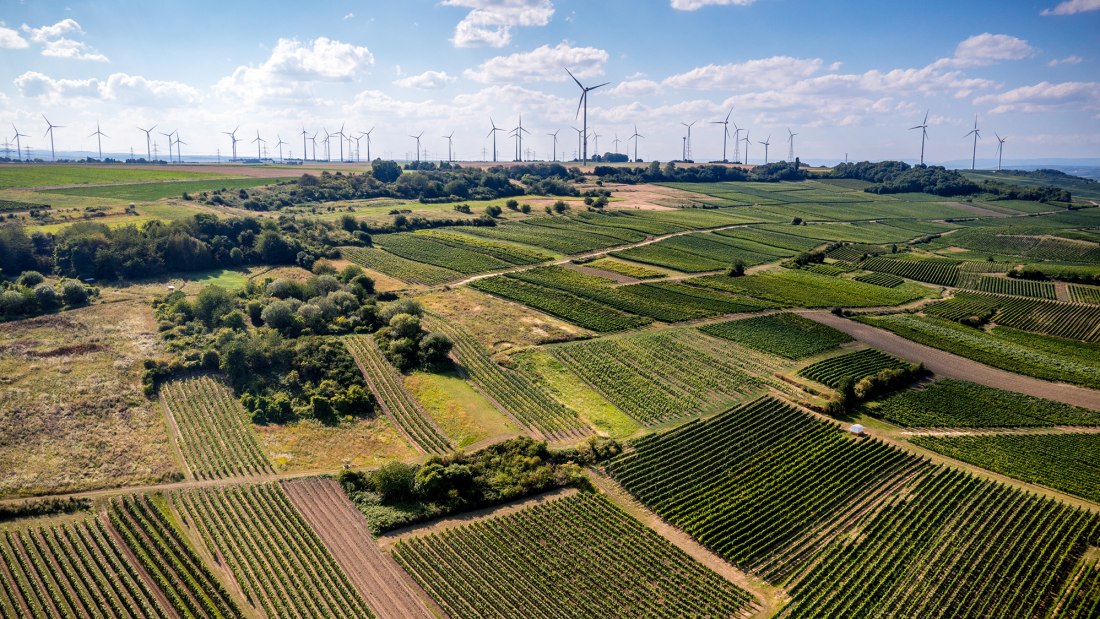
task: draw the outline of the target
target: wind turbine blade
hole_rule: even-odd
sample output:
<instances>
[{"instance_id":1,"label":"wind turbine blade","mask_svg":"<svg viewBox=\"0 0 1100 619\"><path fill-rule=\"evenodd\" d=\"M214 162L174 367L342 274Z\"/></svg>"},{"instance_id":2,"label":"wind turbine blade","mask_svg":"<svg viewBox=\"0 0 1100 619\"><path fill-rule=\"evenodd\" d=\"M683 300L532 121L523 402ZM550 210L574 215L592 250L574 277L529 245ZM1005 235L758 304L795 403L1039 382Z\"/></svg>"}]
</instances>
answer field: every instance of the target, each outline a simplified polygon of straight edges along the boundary
<instances>
[{"instance_id":1,"label":"wind turbine blade","mask_svg":"<svg viewBox=\"0 0 1100 619\"><path fill-rule=\"evenodd\" d=\"M610 84L610 82L606 82L586 89L588 91L594 90L596 89Z\"/></svg>"},{"instance_id":2,"label":"wind turbine blade","mask_svg":"<svg viewBox=\"0 0 1100 619\"><path fill-rule=\"evenodd\" d=\"M584 91L584 87L574 75L565 67L563 67L578 86L579 87Z\"/></svg>"},{"instance_id":3,"label":"wind turbine blade","mask_svg":"<svg viewBox=\"0 0 1100 619\"><path fill-rule=\"evenodd\" d=\"M587 91L583 91L578 102L577 110L575 114L575 119L579 117L581 107L584 102L586 98Z\"/></svg>"}]
</instances>

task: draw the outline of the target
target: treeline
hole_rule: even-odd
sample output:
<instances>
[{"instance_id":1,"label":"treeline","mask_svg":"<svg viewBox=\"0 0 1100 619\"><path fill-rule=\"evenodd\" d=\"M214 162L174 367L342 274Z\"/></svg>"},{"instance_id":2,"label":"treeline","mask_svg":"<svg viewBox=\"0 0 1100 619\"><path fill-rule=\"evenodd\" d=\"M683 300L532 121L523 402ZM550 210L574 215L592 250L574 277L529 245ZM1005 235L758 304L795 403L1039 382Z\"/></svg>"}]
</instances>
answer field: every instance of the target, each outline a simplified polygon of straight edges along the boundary
<instances>
[{"instance_id":1,"label":"treeline","mask_svg":"<svg viewBox=\"0 0 1100 619\"><path fill-rule=\"evenodd\" d=\"M422 465L394 462L373 471L342 471L339 479L358 508L366 514L369 525L376 534L414 523L491 505L565 486L587 487L588 482L580 467L606 460L620 453L622 447L612 439L593 437L574 449L552 452L544 442L521 436L495 444L471 454L457 452L443 457L433 456Z\"/></svg>"},{"instance_id":2,"label":"treeline","mask_svg":"<svg viewBox=\"0 0 1100 619\"><path fill-rule=\"evenodd\" d=\"M237 207L257 211L271 211L295 205L350 200L381 198L416 200L427 203L448 202L466 200L488 200L529 194L538 195L578 195L573 182L581 176L578 170L570 170L559 164L535 164L508 167L478 168L464 168L456 164L423 162L409 164L404 168L392 161L375 160L370 171L362 173L323 172L319 175L305 173L295 180L246 190L205 192L197 196L199 200L212 205Z\"/></svg>"},{"instance_id":3,"label":"treeline","mask_svg":"<svg viewBox=\"0 0 1100 619\"><path fill-rule=\"evenodd\" d=\"M1035 201L1045 203L1054 201L1069 203L1072 199L1071 191L1053 186L1026 186L1010 184L997 181L985 180L980 185L981 191L998 199Z\"/></svg>"},{"instance_id":4,"label":"treeline","mask_svg":"<svg viewBox=\"0 0 1100 619\"><path fill-rule=\"evenodd\" d=\"M680 167L670 161L663 166L658 162L654 161L643 167L611 166L596 165L592 172L602 180L619 183L629 184L661 182L701 183L750 181L773 182L785 180L804 180L807 175L797 158L793 163L777 162L754 167L747 172L741 168L715 164L698 165Z\"/></svg>"},{"instance_id":5,"label":"treeline","mask_svg":"<svg viewBox=\"0 0 1100 619\"><path fill-rule=\"evenodd\" d=\"M87 286L79 281L68 279L64 279L55 285L47 282L42 274L35 271L25 271L15 281L0 281L0 321L31 317L66 309L70 309L87 305L91 296L98 296L99 290L93 286Z\"/></svg>"},{"instance_id":6,"label":"treeline","mask_svg":"<svg viewBox=\"0 0 1100 619\"><path fill-rule=\"evenodd\" d=\"M20 224L0 225L0 272L11 273L33 270L82 279L130 279L156 276L172 272L185 272L263 264L269 265L298 264L309 269L319 257L337 257L334 248L339 245L364 245L370 243L370 235L358 229L353 233L331 223L303 218L260 219L252 217L221 218L208 214L198 214L187 220L167 223L157 220L115 227L95 222L77 222L56 233L35 232L28 237Z\"/></svg>"},{"instance_id":7,"label":"treeline","mask_svg":"<svg viewBox=\"0 0 1100 619\"><path fill-rule=\"evenodd\" d=\"M912 166L901 161L865 162L839 164L827 173L825 177L863 180L874 184L863 190L870 193L885 194L919 192L948 197L966 195L985 194L992 199L1015 199L1045 202L1052 201L1071 202L1070 191L1053 187L1032 187L987 180L979 185L958 172L939 166Z\"/></svg>"}]
</instances>

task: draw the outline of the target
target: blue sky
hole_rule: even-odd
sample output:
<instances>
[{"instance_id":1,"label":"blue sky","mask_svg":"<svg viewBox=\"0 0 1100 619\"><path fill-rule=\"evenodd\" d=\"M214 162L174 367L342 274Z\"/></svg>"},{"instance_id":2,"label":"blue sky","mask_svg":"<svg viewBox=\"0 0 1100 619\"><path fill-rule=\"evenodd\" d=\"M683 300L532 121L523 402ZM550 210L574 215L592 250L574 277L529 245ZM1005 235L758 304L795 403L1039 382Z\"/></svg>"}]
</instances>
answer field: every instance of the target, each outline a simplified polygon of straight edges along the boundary
<instances>
[{"instance_id":1,"label":"blue sky","mask_svg":"<svg viewBox=\"0 0 1100 619\"><path fill-rule=\"evenodd\" d=\"M918 131L907 131L930 110L928 161L969 159L971 142L962 138L978 116L983 133L978 158L993 158L996 132L1007 136L1005 158L1100 157L1100 0L906 2L814 0L446 0L431 2L45 2L8 0L0 17L0 121L9 140L13 122L37 151L48 146L42 112L57 124L57 150L94 150L95 122L101 122L105 152L144 152L145 140L137 125L180 131L186 153L229 153L229 139L220 133L240 125L240 153L256 153L250 142L259 130L273 156L277 134L287 142L284 155L301 156L301 129L358 132L374 128L371 155L401 158L414 154L415 142L407 135L421 133L428 158L446 158L446 134L453 132L457 159L491 157L490 114L499 126L514 127L520 114L531 133L523 145L539 158L549 158L552 131L559 130L558 155L575 156L577 88L560 67L569 65L585 84L612 83L590 95L589 124L603 153L639 128L641 158L667 160L681 155L683 122L699 121L692 132L693 157L698 161L722 158L722 127L712 124L733 108L732 121L749 132L749 162L763 161L761 141L771 135L770 160L787 156L787 128L795 132L796 154L808 160L917 158L920 146ZM515 146L502 133L498 139L499 158L512 159Z\"/></svg>"}]
</instances>

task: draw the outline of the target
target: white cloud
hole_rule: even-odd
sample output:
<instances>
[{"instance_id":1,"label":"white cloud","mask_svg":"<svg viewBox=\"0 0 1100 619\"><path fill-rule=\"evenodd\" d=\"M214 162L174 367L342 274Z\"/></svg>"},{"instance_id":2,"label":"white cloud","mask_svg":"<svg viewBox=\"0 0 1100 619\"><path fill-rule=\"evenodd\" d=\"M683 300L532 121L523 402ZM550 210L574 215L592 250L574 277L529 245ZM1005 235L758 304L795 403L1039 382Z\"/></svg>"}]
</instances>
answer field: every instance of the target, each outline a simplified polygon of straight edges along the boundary
<instances>
[{"instance_id":1,"label":"white cloud","mask_svg":"<svg viewBox=\"0 0 1100 619\"><path fill-rule=\"evenodd\" d=\"M180 106L195 103L202 99L201 93L196 89L181 82L149 80L141 76L133 76L123 73L115 73L102 80L92 78L80 80L66 79L54 79L39 72L27 71L13 81L22 96L58 104L70 102L75 103L77 99L98 99L138 107L151 105L164 106Z\"/></svg>"},{"instance_id":2,"label":"white cloud","mask_svg":"<svg viewBox=\"0 0 1100 619\"><path fill-rule=\"evenodd\" d=\"M350 82L364 74L374 62L374 57L368 48L320 37L306 44L294 39L279 39L269 58L259 66L238 66L231 75L221 78L215 85L215 91L221 94L256 101L264 99L301 100L312 96L311 82Z\"/></svg>"},{"instance_id":3,"label":"white cloud","mask_svg":"<svg viewBox=\"0 0 1100 619\"><path fill-rule=\"evenodd\" d=\"M551 0L444 0L442 5L467 8L472 10L458 23L452 41L456 47L473 47L484 45L495 47L503 47L511 42L511 28L517 26L546 26L555 11Z\"/></svg>"},{"instance_id":4,"label":"white cloud","mask_svg":"<svg viewBox=\"0 0 1100 619\"><path fill-rule=\"evenodd\" d=\"M1048 62L1048 66L1053 67L1061 65L1074 65L1079 64L1085 60L1081 57L1076 55L1072 55L1059 59L1054 59Z\"/></svg>"},{"instance_id":5,"label":"white cloud","mask_svg":"<svg viewBox=\"0 0 1100 619\"><path fill-rule=\"evenodd\" d=\"M349 20L355 17L355 14L352 12L348 12L350 13L345 14L343 18L345 20Z\"/></svg>"},{"instance_id":6,"label":"white cloud","mask_svg":"<svg viewBox=\"0 0 1100 619\"><path fill-rule=\"evenodd\" d=\"M86 43L67 37L67 35L84 35L83 29L75 20L67 18L52 25L32 28L25 24L21 28L30 38L35 43L42 45L42 55L49 57L100 62L108 62L108 57L89 47Z\"/></svg>"},{"instance_id":7,"label":"white cloud","mask_svg":"<svg viewBox=\"0 0 1100 619\"><path fill-rule=\"evenodd\" d=\"M687 11L693 11L705 6L718 5L731 5L746 6L751 4L756 0L671 0L671 6L675 9Z\"/></svg>"},{"instance_id":8,"label":"white cloud","mask_svg":"<svg viewBox=\"0 0 1100 619\"><path fill-rule=\"evenodd\" d=\"M660 93L662 89L661 85L652 80L646 79L635 79L621 82L610 89L607 93L613 96L630 97L641 97L652 96Z\"/></svg>"},{"instance_id":9,"label":"white cloud","mask_svg":"<svg viewBox=\"0 0 1100 619\"><path fill-rule=\"evenodd\" d=\"M771 88L793 83L810 76L819 71L823 63L819 58L806 59L783 56L775 56L767 58L750 60L742 63L719 65L708 65L665 78L664 85L677 88L690 88L702 90L743 89L747 87L762 87Z\"/></svg>"},{"instance_id":10,"label":"white cloud","mask_svg":"<svg viewBox=\"0 0 1100 619\"><path fill-rule=\"evenodd\" d=\"M1056 15L1070 15L1085 12L1100 10L1100 0L1067 0L1060 3L1053 8L1041 10L1041 15L1047 16Z\"/></svg>"},{"instance_id":11,"label":"white cloud","mask_svg":"<svg viewBox=\"0 0 1100 619\"><path fill-rule=\"evenodd\" d=\"M441 71L428 70L421 74L407 77L396 80L392 83L407 88L432 89L439 89L456 79L445 72Z\"/></svg>"},{"instance_id":12,"label":"white cloud","mask_svg":"<svg viewBox=\"0 0 1100 619\"><path fill-rule=\"evenodd\" d=\"M1072 82L1052 83L1044 81L1037 84L1016 88L1002 93L980 96L973 101L977 104L993 104L992 113L1022 112L1032 113L1039 112L1048 112L1063 109L1100 110L1100 82Z\"/></svg>"},{"instance_id":13,"label":"white cloud","mask_svg":"<svg viewBox=\"0 0 1100 619\"><path fill-rule=\"evenodd\" d=\"M16 30L0 26L0 48L9 49L25 49L30 45Z\"/></svg>"},{"instance_id":14,"label":"white cloud","mask_svg":"<svg viewBox=\"0 0 1100 619\"><path fill-rule=\"evenodd\" d=\"M464 72L465 78L482 83L499 82L507 83L541 81L561 81L570 80L563 67L567 67L578 78L590 77L602 74L604 65L610 56L605 50L592 47L574 47L565 41L555 46L544 45L529 52L523 52L491 58L483 63L476 69L469 69Z\"/></svg>"},{"instance_id":15,"label":"white cloud","mask_svg":"<svg viewBox=\"0 0 1100 619\"><path fill-rule=\"evenodd\" d=\"M972 36L958 44L953 58L940 61L942 65L964 67L985 66L999 61L1014 60L1020 60L1034 55L1036 51L1027 41L1010 35L983 33L978 35Z\"/></svg>"}]
</instances>

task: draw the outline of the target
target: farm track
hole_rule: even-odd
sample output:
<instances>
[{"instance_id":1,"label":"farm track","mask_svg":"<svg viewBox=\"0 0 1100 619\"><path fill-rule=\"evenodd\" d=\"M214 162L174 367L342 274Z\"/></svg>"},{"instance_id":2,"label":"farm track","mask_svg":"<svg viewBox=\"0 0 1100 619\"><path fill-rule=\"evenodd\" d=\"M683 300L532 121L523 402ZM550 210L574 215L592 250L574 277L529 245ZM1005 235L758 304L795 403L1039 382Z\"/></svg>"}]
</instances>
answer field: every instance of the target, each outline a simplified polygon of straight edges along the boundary
<instances>
[{"instance_id":1,"label":"farm track","mask_svg":"<svg viewBox=\"0 0 1100 619\"><path fill-rule=\"evenodd\" d=\"M1050 382L997 369L932 347L917 343L882 329L836 316L826 311L814 310L794 310L801 315L841 331L864 343L913 362L919 362L936 375L968 381L992 387L1065 403L1094 410L1100 410L1100 391L1063 383Z\"/></svg>"},{"instance_id":2,"label":"farm track","mask_svg":"<svg viewBox=\"0 0 1100 619\"><path fill-rule=\"evenodd\" d=\"M352 583L380 619L405 619L430 618L445 614L437 607L430 610L424 601L430 599L393 560L390 556L379 549L369 532L365 518L347 498L337 482L323 479L307 479L284 482L282 486L293 504L318 535Z\"/></svg>"},{"instance_id":3,"label":"farm track","mask_svg":"<svg viewBox=\"0 0 1100 619\"><path fill-rule=\"evenodd\" d=\"M902 430L895 433L899 436L905 437L916 436L988 436L1011 435L1046 435L1069 434L1100 434L1100 426L1051 426L1049 427L1002 428L933 428L923 429L919 428Z\"/></svg>"}]
</instances>

